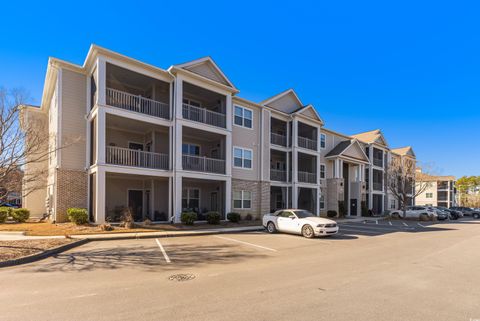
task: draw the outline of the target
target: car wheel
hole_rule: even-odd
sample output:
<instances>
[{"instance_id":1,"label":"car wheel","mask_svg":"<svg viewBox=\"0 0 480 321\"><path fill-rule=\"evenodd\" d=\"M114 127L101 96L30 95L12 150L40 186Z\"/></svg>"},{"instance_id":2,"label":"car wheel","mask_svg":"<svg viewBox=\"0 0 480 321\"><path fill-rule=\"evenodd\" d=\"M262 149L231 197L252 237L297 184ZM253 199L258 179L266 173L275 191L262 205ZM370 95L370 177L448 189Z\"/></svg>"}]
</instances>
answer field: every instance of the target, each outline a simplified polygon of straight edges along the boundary
<instances>
[{"instance_id":1,"label":"car wheel","mask_svg":"<svg viewBox=\"0 0 480 321\"><path fill-rule=\"evenodd\" d=\"M302 235L307 238L313 238L314 236L314 232L313 228L309 225L304 225L302 228Z\"/></svg>"},{"instance_id":2,"label":"car wheel","mask_svg":"<svg viewBox=\"0 0 480 321\"><path fill-rule=\"evenodd\" d=\"M267 229L268 233L276 233L277 230L275 224L273 222L269 222L267 225Z\"/></svg>"},{"instance_id":3,"label":"car wheel","mask_svg":"<svg viewBox=\"0 0 480 321\"><path fill-rule=\"evenodd\" d=\"M480 214L478 213L474 213L473 216L473 218L477 219L480 218Z\"/></svg>"}]
</instances>

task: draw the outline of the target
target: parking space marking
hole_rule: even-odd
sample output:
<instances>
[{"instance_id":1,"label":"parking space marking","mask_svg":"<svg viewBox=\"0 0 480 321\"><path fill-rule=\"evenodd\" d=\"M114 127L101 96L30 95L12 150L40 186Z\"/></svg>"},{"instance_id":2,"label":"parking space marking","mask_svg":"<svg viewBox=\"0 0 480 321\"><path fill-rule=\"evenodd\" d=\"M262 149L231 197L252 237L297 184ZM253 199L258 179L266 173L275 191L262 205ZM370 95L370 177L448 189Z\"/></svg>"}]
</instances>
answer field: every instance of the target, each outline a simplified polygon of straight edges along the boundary
<instances>
[{"instance_id":1,"label":"parking space marking","mask_svg":"<svg viewBox=\"0 0 480 321\"><path fill-rule=\"evenodd\" d=\"M270 248L255 244L231 238L219 236L213 236L220 239L236 242L242 244L251 246L262 249L274 252L278 252L276 251L278 250Z\"/></svg>"},{"instance_id":2,"label":"parking space marking","mask_svg":"<svg viewBox=\"0 0 480 321\"><path fill-rule=\"evenodd\" d=\"M404 226L409 227L407 226L409 225L404 222L402 222Z\"/></svg>"},{"instance_id":3,"label":"parking space marking","mask_svg":"<svg viewBox=\"0 0 480 321\"><path fill-rule=\"evenodd\" d=\"M388 221L390 222L388 222L390 226L393 226L392 222Z\"/></svg>"},{"instance_id":4,"label":"parking space marking","mask_svg":"<svg viewBox=\"0 0 480 321\"><path fill-rule=\"evenodd\" d=\"M157 237L156 242L158 245L164 257L166 262L169 263L171 263L171 261L166 252L164 248L160 242L158 238Z\"/></svg>"},{"instance_id":5,"label":"parking space marking","mask_svg":"<svg viewBox=\"0 0 480 321\"><path fill-rule=\"evenodd\" d=\"M376 221L375 221L377 225L379 224L377 219Z\"/></svg>"},{"instance_id":6,"label":"parking space marking","mask_svg":"<svg viewBox=\"0 0 480 321\"><path fill-rule=\"evenodd\" d=\"M425 228L428 227L420 223L417 223L417 225L421 226L421 227Z\"/></svg>"}]
</instances>

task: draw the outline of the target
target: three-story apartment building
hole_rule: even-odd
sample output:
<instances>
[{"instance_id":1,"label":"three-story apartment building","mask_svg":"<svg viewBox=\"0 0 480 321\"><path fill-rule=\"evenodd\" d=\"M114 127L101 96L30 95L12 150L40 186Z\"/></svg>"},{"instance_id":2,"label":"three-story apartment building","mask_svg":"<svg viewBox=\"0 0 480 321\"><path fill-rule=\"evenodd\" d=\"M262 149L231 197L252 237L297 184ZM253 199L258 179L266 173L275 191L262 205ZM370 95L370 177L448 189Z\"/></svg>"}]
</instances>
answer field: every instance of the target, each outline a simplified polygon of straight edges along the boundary
<instances>
[{"instance_id":1,"label":"three-story apartment building","mask_svg":"<svg viewBox=\"0 0 480 321\"><path fill-rule=\"evenodd\" d=\"M51 58L48 65L41 106L26 106L23 110L26 120L43 122L42 129L51 136L48 148L51 152L48 161L35 166L48 169L45 187L25 197L24 203L34 215L50 214L54 221L65 221L67 207L87 207L92 223L118 222L124 207L130 207L137 221L148 219L157 222L178 222L182 211L195 211L201 221L207 211L218 211L224 219L230 211L258 216L279 208L289 207L306 209L318 214L333 210L348 215L360 216L362 204L380 215L388 201L385 178L389 148L380 130L348 136L324 128L324 122L312 105L304 104L292 89L257 103L238 97L238 90L211 58L207 57L162 69L97 46L92 45L82 66Z\"/></svg>"}]
</instances>

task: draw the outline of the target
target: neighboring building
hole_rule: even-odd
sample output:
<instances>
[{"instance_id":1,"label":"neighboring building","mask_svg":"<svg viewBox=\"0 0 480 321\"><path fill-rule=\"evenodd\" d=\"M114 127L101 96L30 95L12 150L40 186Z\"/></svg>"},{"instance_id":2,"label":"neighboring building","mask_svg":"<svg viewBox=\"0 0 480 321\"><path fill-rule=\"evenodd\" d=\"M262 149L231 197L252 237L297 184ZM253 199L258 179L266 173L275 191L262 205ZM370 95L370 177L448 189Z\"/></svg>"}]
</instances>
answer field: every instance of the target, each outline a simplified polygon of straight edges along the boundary
<instances>
[{"instance_id":1,"label":"neighboring building","mask_svg":"<svg viewBox=\"0 0 480 321\"><path fill-rule=\"evenodd\" d=\"M456 180L454 176L439 176L429 175L421 172L421 169L417 169L416 176L417 189L420 184L427 184L425 191L418 195L415 200L415 205L436 206L448 207L457 206L457 201L455 182Z\"/></svg>"},{"instance_id":2,"label":"neighboring building","mask_svg":"<svg viewBox=\"0 0 480 321\"><path fill-rule=\"evenodd\" d=\"M182 210L192 210L198 213L201 221L207 211L218 211L224 217L231 211L259 216L272 210L287 207L301 208L324 214L329 210L339 211L343 206L345 215L362 215L361 204L381 214L388 203L385 175L390 150L380 130L349 136L323 128L324 122L312 105L304 104L292 89L258 103L237 97L238 90L211 58L207 57L171 67L166 70L149 65L97 46L92 45L83 66L76 65L53 58L49 60L41 107L25 107L26 119L46 121L45 131L52 137L49 148L51 152L48 163L37 165L47 168L49 173L44 189L25 199L25 204L34 204L33 214L50 213L55 221L65 221L68 207L88 207L91 222L118 221L123 208L131 206L136 220L150 219L157 222L179 221Z\"/></svg>"}]
</instances>

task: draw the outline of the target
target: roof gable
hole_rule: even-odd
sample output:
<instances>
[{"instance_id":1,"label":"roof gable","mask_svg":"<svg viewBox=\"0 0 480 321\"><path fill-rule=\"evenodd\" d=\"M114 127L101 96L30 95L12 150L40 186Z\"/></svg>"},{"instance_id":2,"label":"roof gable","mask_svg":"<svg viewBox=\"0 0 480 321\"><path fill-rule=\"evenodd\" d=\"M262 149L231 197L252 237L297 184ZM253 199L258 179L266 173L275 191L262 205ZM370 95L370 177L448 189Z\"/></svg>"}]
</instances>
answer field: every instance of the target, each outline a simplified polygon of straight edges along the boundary
<instances>
[{"instance_id":1,"label":"roof gable","mask_svg":"<svg viewBox=\"0 0 480 321\"><path fill-rule=\"evenodd\" d=\"M304 106L300 100L298 96L293 89L289 89L268 99L261 102L260 104L266 106L270 107L289 114L296 111Z\"/></svg>"},{"instance_id":2,"label":"roof gable","mask_svg":"<svg viewBox=\"0 0 480 321\"><path fill-rule=\"evenodd\" d=\"M388 146L388 144L380 129L375 130L361 133L353 135L350 136L364 142L370 144L375 143L384 146Z\"/></svg>"},{"instance_id":3,"label":"roof gable","mask_svg":"<svg viewBox=\"0 0 480 321\"><path fill-rule=\"evenodd\" d=\"M350 145L340 154L343 156L361 160L366 162L370 161L369 160L367 156L364 151L364 150L356 139L354 139Z\"/></svg>"},{"instance_id":4,"label":"roof gable","mask_svg":"<svg viewBox=\"0 0 480 321\"><path fill-rule=\"evenodd\" d=\"M235 88L233 84L226 76L221 70L215 62L209 57L205 57L196 60L181 64L175 66L175 67L184 69L206 78L222 84L230 87Z\"/></svg>"},{"instance_id":5,"label":"roof gable","mask_svg":"<svg viewBox=\"0 0 480 321\"><path fill-rule=\"evenodd\" d=\"M406 156L410 156L416 158L416 156L414 152L412 147L411 146L407 146L405 147L392 149L392 152L399 155Z\"/></svg>"},{"instance_id":6,"label":"roof gable","mask_svg":"<svg viewBox=\"0 0 480 321\"><path fill-rule=\"evenodd\" d=\"M310 118L321 122L322 124L323 122L323 121L315 109L312 105L308 105L293 113L296 114L297 114L305 116L308 118Z\"/></svg>"}]
</instances>

